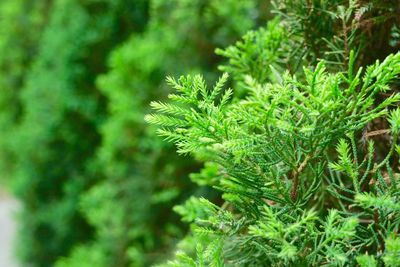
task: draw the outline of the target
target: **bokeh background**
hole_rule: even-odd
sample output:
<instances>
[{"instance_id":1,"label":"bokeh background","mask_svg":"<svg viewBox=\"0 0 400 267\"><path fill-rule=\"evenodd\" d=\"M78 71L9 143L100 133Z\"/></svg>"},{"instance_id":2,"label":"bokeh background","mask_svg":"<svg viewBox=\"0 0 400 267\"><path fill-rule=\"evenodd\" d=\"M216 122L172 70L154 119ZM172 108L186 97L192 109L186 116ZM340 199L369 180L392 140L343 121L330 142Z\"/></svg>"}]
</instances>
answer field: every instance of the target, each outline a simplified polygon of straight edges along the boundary
<instances>
[{"instance_id":1,"label":"bokeh background","mask_svg":"<svg viewBox=\"0 0 400 267\"><path fill-rule=\"evenodd\" d=\"M192 195L203 196L218 202L220 196L211 189L195 185L197 175L187 175L201 167L195 160L177 155L174 149L155 134L155 130L144 122L144 115L148 113L150 101L165 99L171 89L165 83L165 76L178 77L183 74L202 73L209 82L214 81L220 74L217 67L225 60L214 50L228 47L249 30L264 24L270 16L268 1L256 0L0 0L0 178L1 188L0 207L0 250L0 266L65 267L110 267L149 266L168 259L187 230L172 208Z\"/></svg>"}]
</instances>

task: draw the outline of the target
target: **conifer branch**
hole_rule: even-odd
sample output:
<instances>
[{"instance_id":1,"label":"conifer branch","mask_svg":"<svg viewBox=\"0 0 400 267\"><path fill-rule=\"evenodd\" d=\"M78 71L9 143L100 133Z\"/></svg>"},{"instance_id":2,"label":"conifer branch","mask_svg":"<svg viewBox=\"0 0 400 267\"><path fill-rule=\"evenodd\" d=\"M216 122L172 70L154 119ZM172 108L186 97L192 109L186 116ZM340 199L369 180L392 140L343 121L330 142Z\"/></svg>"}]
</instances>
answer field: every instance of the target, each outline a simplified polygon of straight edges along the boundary
<instances>
[{"instance_id":1,"label":"conifer branch","mask_svg":"<svg viewBox=\"0 0 400 267\"><path fill-rule=\"evenodd\" d=\"M295 201L297 197L299 185L299 177L302 172L307 165L309 160L311 159L312 155L307 155L303 162L302 162L296 170L292 172L292 179L293 183L290 196L291 196L292 201Z\"/></svg>"}]
</instances>

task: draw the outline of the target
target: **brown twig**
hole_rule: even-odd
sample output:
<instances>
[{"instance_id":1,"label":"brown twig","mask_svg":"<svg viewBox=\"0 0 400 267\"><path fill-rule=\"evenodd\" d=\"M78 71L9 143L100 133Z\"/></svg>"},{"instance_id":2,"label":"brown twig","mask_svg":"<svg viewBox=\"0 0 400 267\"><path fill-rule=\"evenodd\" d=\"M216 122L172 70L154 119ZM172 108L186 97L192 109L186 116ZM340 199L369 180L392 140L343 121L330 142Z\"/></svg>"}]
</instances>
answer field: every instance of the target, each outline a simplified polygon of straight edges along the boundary
<instances>
[{"instance_id":1,"label":"brown twig","mask_svg":"<svg viewBox=\"0 0 400 267\"><path fill-rule=\"evenodd\" d=\"M299 184L299 176L302 171L303 171L311 157L311 155L307 155L305 159L296 170L293 171L291 176L292 176L293 183L291 193L291 197L292 201L295 201L297 197Z\"/></svg>"},{"instance_id":2,"label":"brown twig","mask_svg":"<svg viewBox=\"0 0 400 267\"><path fill-rule=\"evenodd\" d=\"M374 227L377 234L378 234L379 248L377 248L381 251L384 251L385 245L385 243L382 236L381 237L381 233L379 229L380 228L379 223L379 219L380 221L378 210L374 210Z\"/></svg>"},{"instance_id":3,"label":"brown twig","mask_svg":"<svg viewBox=\"0 0 400 267\"><path fill-rule=\"evenodd\" d=\"M378 130L365 133L363 137L367 137L366 138L378 135L386 134L390 132L390 129L380 129L382 130Z\"/></svg>"}]
</instances>

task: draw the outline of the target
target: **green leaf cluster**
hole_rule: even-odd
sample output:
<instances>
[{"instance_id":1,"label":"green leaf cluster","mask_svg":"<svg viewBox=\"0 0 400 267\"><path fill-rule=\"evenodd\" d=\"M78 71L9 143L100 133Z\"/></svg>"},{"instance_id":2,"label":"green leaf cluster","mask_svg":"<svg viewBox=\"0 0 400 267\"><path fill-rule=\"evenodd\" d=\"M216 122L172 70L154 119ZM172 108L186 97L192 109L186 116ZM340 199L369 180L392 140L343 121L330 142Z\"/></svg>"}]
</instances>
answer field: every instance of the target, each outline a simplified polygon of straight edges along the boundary
<instances>
[{"instance_id":1,"label":"green leaf cluster","mask_svg":"<svg viewBox=\"0 0 400 267\"><path fill-rule=\"evenodd\" d=\"M57 266L148 266L166 259L177 242L187 232L187 227L179 221L179 216L171 211L174 206L181 203L192 194L202 194L213 199L217 198L217 192L204 188L197 189L187 177L189 173L197 170L201 165L189 158L182 158L177 155L172 145L164 143L157 136L154 128L148 128L143 116L150 111L148 104L152 100L163 100L171 90L164 82L165 75L179 75L185 72L204 71L210 79L216 75L214 70L220 60L213 55L214 47L227 45L255 26L260 15L256 13L261 1L188 1L184 0L164 1L149 1L149 19L142 33L132 33L128 39L111 52L106 73L98 76L96 80L97 87L107 100L107 107L105 117L98 128L101 140L94 157L96 171L102 175L90 189L80 194L80 210L95 232L90 241L76 245L70 254L57 262ZM199 181L203 178L197 177L192 180ZM87 260L81 260L87 254Z\"/></svg>"},{"instance_id":2,"label":"green leaf cluster","mask_svg":"<svg viewBox=\"0 0 400 267\"><path fill-rule=\"evenodd\" d=\"M176 144L178 152L199 157L219 171L207 183L223 193L224 204L217 206L203 199L190 199L185 205L175 208L191 226L191 232L178 247L176 259L167 262L165 266L397 266L399 253L397 242L400 224L399 215L398 145L399 105L400 98L397 87L400 70L400 53L392 53L389 37L379 44L367 39L366 23L379 32L385 33L387 25L394 26L398 22L389 15L399 7L395 3L380 5L374 1L276 1L274 10L278 15L267 27L249 33L239 42L225 50L216 50L230 61L220 69L228 72L237 83L233 83L233 89L225 89L228 82L227 74L223 74L211 89L199 74L166 79L176 92L169 95L169 102L152 102L154 113L146 116L148 122L159 126L158 134ZM218 240L217 250L210 240ZM207 249L218 253L206 253Z\"/></svg>"}]
</instances>

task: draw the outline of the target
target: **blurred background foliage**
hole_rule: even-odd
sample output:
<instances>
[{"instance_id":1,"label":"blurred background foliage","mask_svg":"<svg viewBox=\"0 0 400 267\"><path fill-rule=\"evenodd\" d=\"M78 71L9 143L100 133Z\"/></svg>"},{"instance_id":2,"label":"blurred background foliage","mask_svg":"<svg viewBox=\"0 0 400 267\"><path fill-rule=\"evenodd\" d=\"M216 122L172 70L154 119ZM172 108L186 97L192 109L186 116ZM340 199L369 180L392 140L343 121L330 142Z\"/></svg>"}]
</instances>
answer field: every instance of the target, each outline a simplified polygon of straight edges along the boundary
<instances>
[{"instance_id":1,"label":"blurred background foliage","mask_svg":"<svg viewBox=\"0 0 400 267\"><path fill-rule=\"evenodd\" d=\"M187 177L202 166L191 159L177 156L172 147L156 137L155 130L144 123L144 115L149 112L149 101L165 99L170 89L166 86L165 77L197 72L203 73L207 80L215 80L218 74L216 70L222 59L214 53L216 48L224 48L233 43L249 30L265 24L269 14L269 1L253 0L1 0L0 8L0 180L15 193L22 205L19 220L18 256L25 266L97 266L148 266L168 258L172 249L187 230L171 209L193 195L199 195L218 200L219 196L208 188L197 187Z\"/></svg>"}]
</instances>

